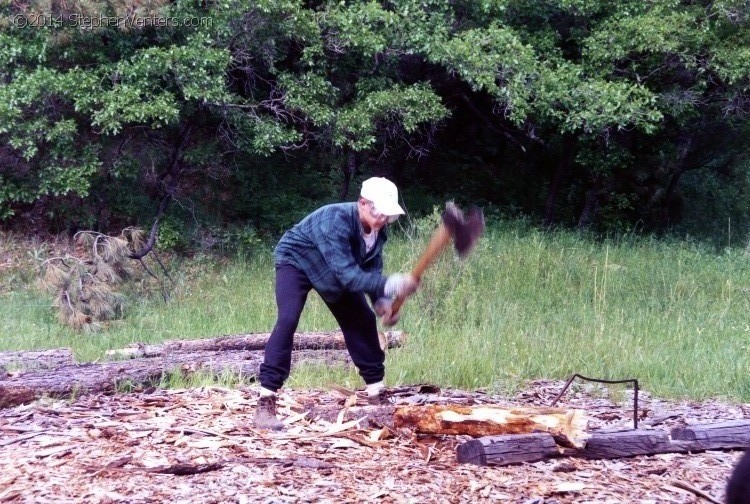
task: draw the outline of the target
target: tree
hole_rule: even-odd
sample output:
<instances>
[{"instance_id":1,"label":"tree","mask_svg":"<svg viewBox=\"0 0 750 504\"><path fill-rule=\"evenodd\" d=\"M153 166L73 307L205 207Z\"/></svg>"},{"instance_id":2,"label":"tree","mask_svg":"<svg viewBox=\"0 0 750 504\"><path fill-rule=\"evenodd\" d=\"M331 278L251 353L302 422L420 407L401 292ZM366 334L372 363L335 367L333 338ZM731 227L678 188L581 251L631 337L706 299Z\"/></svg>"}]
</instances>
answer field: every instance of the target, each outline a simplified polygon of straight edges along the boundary
<instances>
[{"instance_id":1,"label":"tree","mask_svg":"<svg viewBox=\"0 0 750 504\"><path fill-rule=\"evenodd\" d=\"M244 220L264 206L283 207L308 189L313 174L330 197L345 198L355 178L374 173L427 185L426 190L438 193L458 187L484 201L537 212L549 224L561 222L582 227L622 225L641 219L656 226L671 226L686 173L724 174L737 183L747 149L740 141L748 125L747 5L739 0L711 2L676 1L492 0L447 2L435 0L346 1L242 0L121 2L80 0L71 4L25 4L5 0L0 33L0 219L35 206L82 221L79 226L101 228L126 225L156 216L157 224L172 202L191 215L216 213L216 201L259 189L254 179L274 179L273 191L260 192L256 208L235 204L225 215Z\"/></svg>"}]
</instances>

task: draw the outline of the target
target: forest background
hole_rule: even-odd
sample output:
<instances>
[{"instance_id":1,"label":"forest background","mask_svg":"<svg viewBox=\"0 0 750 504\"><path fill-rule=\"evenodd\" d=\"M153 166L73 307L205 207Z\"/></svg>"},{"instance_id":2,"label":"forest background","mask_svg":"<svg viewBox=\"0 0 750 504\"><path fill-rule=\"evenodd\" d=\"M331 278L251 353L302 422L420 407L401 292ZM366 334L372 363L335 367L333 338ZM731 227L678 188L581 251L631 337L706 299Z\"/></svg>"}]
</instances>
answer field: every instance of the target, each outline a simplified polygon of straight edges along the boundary
<instances>
[{"instance_id":1,"label":"forest background","mask_svg":"<svg viewBox=\"0 0 750 504\"><path fill-rule=\"evenodd\" d=\"M56 231L86 229L110 231L161 219L162 246L188 245L197 228L223 233L230 228L274 237L320 203L355 198L359 180L372 174L390 177L401 187L407 208L418 216L448 198L475 203L504 216L526 215L541 223L606 231L670 232L712 239L724 246L733 228L741 241L748 226L748 127L750 68L750 7L742 0L699 1L483 0L454 2L423 0L308 2L286 0L62 1L2 1L0 27L0 217L6 227Z\"/></svg>"},{"instance_id":2,"label":"forest background","mask_svg":"<svg viewBox=\"0 0 750 504\"><path fill-rule=\"evenodd\" d=\"M459 362L446 382L462 385L493 382L497 362L514 362L509 377L561 376L572 371L641 373L665 393L747 397L745 257L730 251L747 245L749 219L750 7L746 1L424 0L309 2L285 0L186 0L38 1L0 0L0 227L14 236L94 231L114 235L133 226L143 228L152 246L180 253L258 254L254 263L211 275L204 286L260 282L265 295L247 318L201 328L209 331L267 330L272 322L268 250L284 230L320 204L356 198L360 181L375 174L395 180L411 218L397 231L391 268L407 270L436 221L435 209L449 199L484 207L490 225L488 239L462 284L449 269L441 277L447 291L428 291L419 302L424 317L405 323L409 331L443 336L476 334L476 356L487 352L487 337L502 332L506 340L481 372L462 346L439 347L427 338L419 362L404 362L400 379L430 378L435 360ZM50 340L51 321L33 296L16 289L22 274L4 279L5 306L33 306L8 318L6 348L53 345L77 338L71 332ZM565 360L556 360L544 335L551 331ZM143 326L108 342L112 345L143 336ZM580 345L583 334L597 334L604 347ZM700 362L665 361L681 354L714 359ZM234 292L234 306L252 301L254 293ZM432 302L452 289L455 306ZM620 358L633 344L640 349L632 362ZM313 327L330 325L313 308ZM4 234L0 241L7 252L18 242ZM40 262L49 257L41 247L30 251ZM502 298L504 313L485 303ZM93 359L104 347L79 351ZM481 316L461 318L472 305ZM630 271L618 285L614 271ZM176 335L180 323L158 336ZM503 270L490 261L502 256Z\"/></svg>"}]
</instances>

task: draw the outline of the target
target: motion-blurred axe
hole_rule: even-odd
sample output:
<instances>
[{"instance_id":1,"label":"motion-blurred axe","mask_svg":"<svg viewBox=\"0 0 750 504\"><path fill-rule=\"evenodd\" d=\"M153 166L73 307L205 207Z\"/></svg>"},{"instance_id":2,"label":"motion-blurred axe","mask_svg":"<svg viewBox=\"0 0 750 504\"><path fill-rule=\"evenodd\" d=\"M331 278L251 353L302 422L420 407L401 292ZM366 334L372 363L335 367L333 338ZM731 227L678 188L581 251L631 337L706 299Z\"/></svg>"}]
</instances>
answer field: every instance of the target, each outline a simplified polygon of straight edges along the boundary
<instances>
[{"instance_id":1,"label":"motion-blurred axe","mask_svg":"<svg viewBox=\"0 0 750 504\"><path fill-rule=\"evenodd\" d=\"M425 250L420 257L419 261L410 274L419 281L427 268L437 259L452 241L459 257L463 259L471 252L485 229L484 215L480 208L474 207L465 214L452 202L448 202L441 218L441 222L433 234ZM392 304L390 316L382 321L387 325L394 325L398 314L406 298L397 297Z\"/></svg>"}]
</instances>

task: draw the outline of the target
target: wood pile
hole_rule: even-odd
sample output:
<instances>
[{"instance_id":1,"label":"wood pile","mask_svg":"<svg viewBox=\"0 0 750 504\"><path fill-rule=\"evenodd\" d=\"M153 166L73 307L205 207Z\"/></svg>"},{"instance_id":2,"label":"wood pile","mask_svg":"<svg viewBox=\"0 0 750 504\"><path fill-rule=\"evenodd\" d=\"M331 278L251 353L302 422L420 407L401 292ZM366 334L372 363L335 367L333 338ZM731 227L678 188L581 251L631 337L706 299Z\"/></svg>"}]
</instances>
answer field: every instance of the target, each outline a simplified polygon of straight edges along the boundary
<instances>
[{"instance_id":1,"label":"wood pile","mask_svg":"<svg viewBox=\"0 0 750 504\"><path fill-rule=\"evenodd\" d=\"M611 459L667 453L685 453L709 450L750 448L750 419L745 419L672 428L671 432L659 429L638 429L585 431L588 423L583 410L539 407L501 407L492 405L470 406L442 404L440 405L398 406L394 414L394 425L398 428L408 428L417 433L426 434L461 435L475 438L457 446L457 461L479 465L507 465L564 457L575 457L591 459Z\"/></svg>"}]
</instances>

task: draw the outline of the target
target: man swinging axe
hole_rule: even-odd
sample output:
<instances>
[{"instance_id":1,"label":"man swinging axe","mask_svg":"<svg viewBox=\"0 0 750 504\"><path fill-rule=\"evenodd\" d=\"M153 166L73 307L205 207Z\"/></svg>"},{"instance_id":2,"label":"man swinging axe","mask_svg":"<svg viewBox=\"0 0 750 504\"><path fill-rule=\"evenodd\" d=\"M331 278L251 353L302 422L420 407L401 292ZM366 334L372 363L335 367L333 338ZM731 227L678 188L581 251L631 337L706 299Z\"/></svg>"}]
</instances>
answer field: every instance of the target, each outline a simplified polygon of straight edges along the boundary
<instances>
[{"instance_id":1,"label":"man swinging axe","mask_svg":"<svg viewBox=\"0 0 750 504\"><path fill-rule=\"evenodd\" d=\"M454 204L448 204L441 223L411 274L383 276L382 248L387 238L386 227L404 213L398 202L398 193L395 185L387 179L375 177L364 181L358 202L328 205L316 210L284 234L276 249L276 300L278 308L278 318L265 349L264 361L260 368L259 379L261 386L254 424L258 428L280 430L284 425L276 418L276 392L289 376L293 338L308 292L314 288L321 296L339 324L348 350L365 383L368 400L371 404L382 404L386 399L383 379L385 354L379 343L375 315L366 302L364 293L368 293L385 325L393 325L398 321L402 302L417 290L421 276L452 240L461 258L467 255L484 229L484 219L480 209L474 209L465 216Z\"/></svg>"},{"instance_id":2,"label":"man swinging axe","mask_svg":"<svg viewBox=\"0 0 750 504\"><path fill-rule=\"evenodd\" d=\"M375 315L365 299L366 293L372 302L382 299L379 305L387 310L392 298L404 299L416 291L419 284L414 274L382 275L383 265L382 250L387 239L386 228L405 212L398 203L397 187L386 178L374 177L363 182L358 202L326 205L310 214L283 235L275 250L277 320L266 346L258 378L262 389L253 423L257 428L281 430L284 425L276 418L276 393L290 374L293 337L310 290L316 289L339 324L349 353L365 383L369 402L375 405L385 401L384 374L385 353L380 346ZM388 322L396 323L398 310L390 310L395 316L390 316Z\"/></svg>"}]
</instances>

